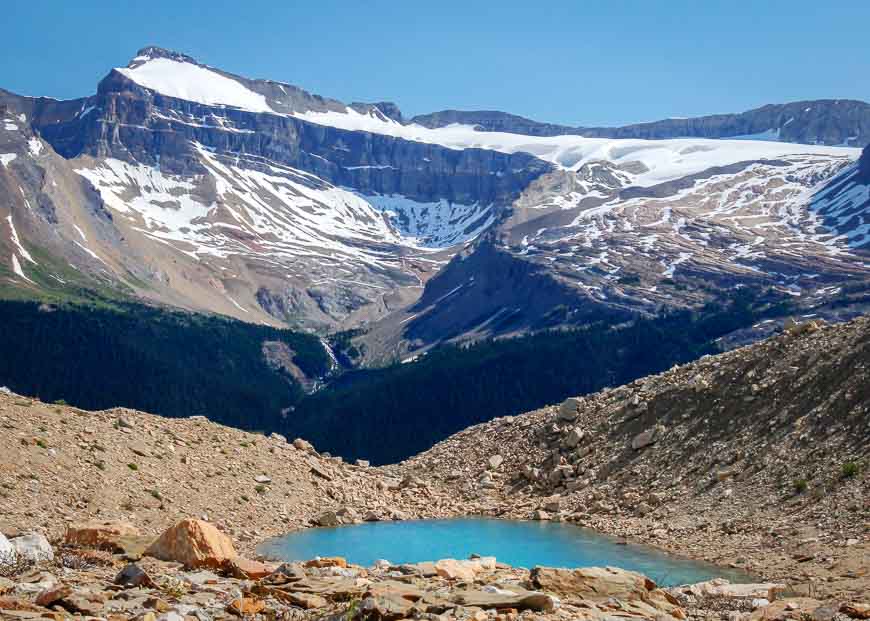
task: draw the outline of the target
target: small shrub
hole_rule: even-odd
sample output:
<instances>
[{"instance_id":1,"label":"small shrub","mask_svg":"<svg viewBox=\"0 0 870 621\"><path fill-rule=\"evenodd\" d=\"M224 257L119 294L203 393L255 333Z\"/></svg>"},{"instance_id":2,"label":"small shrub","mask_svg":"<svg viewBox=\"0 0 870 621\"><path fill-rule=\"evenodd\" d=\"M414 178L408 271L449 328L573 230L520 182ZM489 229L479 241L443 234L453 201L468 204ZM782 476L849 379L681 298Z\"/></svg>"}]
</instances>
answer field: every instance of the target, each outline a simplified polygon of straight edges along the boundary
<instances>
[{"instance_id":1,"label":"small shrub","mask_svg":"<svg viewBox=\"0 0 870 621\"><path fill-rule=\"evenodd\" d=\"M798 494L802 494L807 491L808 487L808 481L802 478L798 478L793 481L793 485L794 491Z\"/></svg>"},{"instance_id":2,"label":"small shrub","mask_svg":"<svg viewBox=\"0 0 870 621\"><path fill-rule=\"evenodd\" d=\"M258 484L255 488L255 489L258 493L262 494L266 492L267 488L266 486L262 484Z\"/></svg>"},{"instance_id":3,"label":"small shrub","mask_svg":"<svg viewBox=\"0 0 870 621\"><path fill-rule=\"evenodd\" d=\"M850 461L844 463L841 468L841 474L843 478L851 478L856 476L860 472L861 468L859 462Z\"/></svg>"},{"instance_id":4,"label":"small shrub","mask_svg":"<svg viewBox=\"0 0 870 621\"><path fill-rule=\"evenodd\" d=\"M149 490L150 495L154 498L158 500L162 500L162 496L158 489L151 489L153 490Z\"/></svg>"},{"instance_id":5,"label":"small shrub","mask_svg":"<svg viewBox=\"0 0 870 621\"><path fill-rule=\"evenodd\" d=\"M49 448L46 442L42 439L36 439L35 444L41 448L45 449Z\"/></svg>"},{"instance_id":6,"label":"small shrub","mask_svg":"<svg viewBox=\"0 0 870 621\"><path fill-rule=\"evenodd\" d=\"M240 500L244 502L247 502L251 499L246 495L241 495L240 498Z\"/></svg>"},{"instance_id":7,"label":"small shrub","mask_svg":"<svg viewBox=\"0 0 870 621\"><path fill-rule=\"evenodd\" d=\"M167 577L159 584L159 588L167 595L173 598L177 599L187 594L188 590L184 581L179 578L171 577Z\"/></svg>"},{"instance_id":8,"label":"small shrub","mask_svg":"<svg viewBox=\"0 0 870 621\"><path fill-rule=\"evenodd\" d=\"M93 464L100 470L103 471L107 470L106 469L106 463L103 461L98 461Z\"/></svg>"},{"instance_id":9,"label":"small shrub","mask_svg":"<svg viewBox=\"0 0 870 621\"><path fill-rule=\"evenodd\" d=\"M128 463L128 468L133 471L138 471L138 465L134 463Z\"/></svg>"},{"instance_id":10,"label":"small shrub","mask_svg":"<svg viewBox=\"0 0 870 621\"><path fill-rule=\"evenodd\" d=\"M61 406L65 406L69 404L63 399L58 399L54 401L53 404Z\"/></svg>"}]
</instances>

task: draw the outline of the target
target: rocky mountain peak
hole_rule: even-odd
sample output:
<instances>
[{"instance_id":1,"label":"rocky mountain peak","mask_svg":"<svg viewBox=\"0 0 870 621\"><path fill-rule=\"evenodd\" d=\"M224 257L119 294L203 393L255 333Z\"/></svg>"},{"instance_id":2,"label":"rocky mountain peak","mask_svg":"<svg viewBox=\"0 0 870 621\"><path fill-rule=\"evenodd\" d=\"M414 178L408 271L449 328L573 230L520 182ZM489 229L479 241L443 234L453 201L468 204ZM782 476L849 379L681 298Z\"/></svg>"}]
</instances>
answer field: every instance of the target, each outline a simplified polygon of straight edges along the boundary
<instances>
[{"instance_id":1,"label":"rocky mountain peak","mask_svg":"<svg viewBox=\"0 0 870 621\"><path fill-rule=\"evenodd\" d=\"M137 66L143 62L154 59L162 58L195 64L199 64L193 57L176 51L167 49L157 46L147 46L137 51L136 56L129 62L128 67L132 67Z\"/></svg>"},{"instance_id":2,"label":"rocky mountain peak","mask_svg":"<svg viewBox=\"0 0 870 621\"><path fill-rule=\"evenodd\" d=\"M384 120L390 120L404 124L404 119L401 110L394 102L385 101L371 103L355 102L351 103L349 107L361 113L370 113L375 109Z\"/></svg>"}]
</instances>

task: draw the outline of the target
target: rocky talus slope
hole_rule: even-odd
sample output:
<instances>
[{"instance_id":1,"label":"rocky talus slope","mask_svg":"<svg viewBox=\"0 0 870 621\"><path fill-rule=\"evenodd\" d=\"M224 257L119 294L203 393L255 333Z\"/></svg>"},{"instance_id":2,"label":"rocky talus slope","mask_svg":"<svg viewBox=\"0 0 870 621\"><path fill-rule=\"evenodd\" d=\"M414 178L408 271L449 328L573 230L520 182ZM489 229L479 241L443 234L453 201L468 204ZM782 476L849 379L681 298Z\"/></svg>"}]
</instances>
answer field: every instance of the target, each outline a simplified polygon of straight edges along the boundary
<instances>
[{"instance_id":1,"label":"rocky talus slope","mask_svg":"<svg viewBox=\"0 0 870 621\"><path fill-rule=\"evenodd\" d=\"M436 485L448 487L458 503L474 510L510 517L565 520L697 558L740 567L810 593L843 596L867 591L870 584L870 429L868 369L870 362L870 320L863 318L841 325L792 324L781 334L759 343L701 360L616 388L516 417L498 419L465 430L401 465L402 474L426 476Z\"/></svg>"},{"instance_id":2,"label":"rocky talus slope","mask_svg":"<svg viewBox=\"0 0 870 621\"><path fill-rule=\"evenodd\" d=\"M39 525L52 540L61 537L70 521L126 519L155 534L186 516L208 518L244 545L312 523L328 510L349 512L349 518L390 519L437 516L446 512L424 494L405 486L376 469L317 453L304 439L291 442L276 434L268 437L214 424L202 417L170 419L127 409L90 412L62 405L48 404L11 394L0 395L0 531L9 534L30 525Z\"/></svg>"},{"instance_id":3,"label":"rocky talus slope","mask_svg":"<svg viewBox=\"0 0 870 621\"><path fill-rule=\"evenodd\" d=\"M779 619L843 621L870 617L870 541L868 379L870 319L861 318L845 325L791 324L782 335L584 398L471 428L406 462L377 469L317 453L308 442L237 431L200 418L168 419L125 409L93 413L0 392L0 618L82 618L178 621L240 617L266 619L572 619ZM750 586L712 582L664 590L638 574L612 569L519 569L498 563L496 559L445 560L398 566L385 561L368 568L349 566L342 558L281 565L252 560L255 545L268 536L298 528L417 517L475 515L568 521L692 557L748 570L759 582Z\"/></svg>"}]
</instances>

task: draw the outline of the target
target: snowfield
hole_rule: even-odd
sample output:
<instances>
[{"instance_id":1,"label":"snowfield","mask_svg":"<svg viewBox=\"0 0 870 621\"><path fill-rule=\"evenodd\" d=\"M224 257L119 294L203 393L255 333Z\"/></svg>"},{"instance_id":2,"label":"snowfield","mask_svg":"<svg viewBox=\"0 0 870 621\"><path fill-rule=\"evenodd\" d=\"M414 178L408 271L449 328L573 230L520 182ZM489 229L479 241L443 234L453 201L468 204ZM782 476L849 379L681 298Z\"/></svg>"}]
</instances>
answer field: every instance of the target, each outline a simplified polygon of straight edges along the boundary
<instances>
[{"instance_id":1,"label":"snowfield","mask_svg":"<svg viewBox=\"0 0 870 621\"><path fill-rule=\"evenodd\" d=\"M117 68L116 70L139 85L167 96L203 104L230 106L258 113L273 112L266 101L265 97L248 89L239 82L199 65L163 58L149 59L135 68Z\"/></svg>"},{"instance_id":2,"label":"snowfield","mask_svg":"<svg viewBox=\"0 0 870 621\"><path fill-rule=\"evenodd\" d=\"M313 123L354 131L362 131L394 136L402 139L434 144L454 149L478 148L508 153L525 152L567 169L576 170L588 162L603 161L624 165L633 185L646 187L698 173L710 168L752 160L769 160L791 155L809 154L858 157L861 149L797 144L745 139L726 140L694 138L659 140L591 138L571 135L547 137L528 136L508 133L479 131L470 125L453 124L442 128L431 129L416 125L405 125L348 108L345 112L316 112L294 113L295 117Z\"/></svg>"}]
</instances>

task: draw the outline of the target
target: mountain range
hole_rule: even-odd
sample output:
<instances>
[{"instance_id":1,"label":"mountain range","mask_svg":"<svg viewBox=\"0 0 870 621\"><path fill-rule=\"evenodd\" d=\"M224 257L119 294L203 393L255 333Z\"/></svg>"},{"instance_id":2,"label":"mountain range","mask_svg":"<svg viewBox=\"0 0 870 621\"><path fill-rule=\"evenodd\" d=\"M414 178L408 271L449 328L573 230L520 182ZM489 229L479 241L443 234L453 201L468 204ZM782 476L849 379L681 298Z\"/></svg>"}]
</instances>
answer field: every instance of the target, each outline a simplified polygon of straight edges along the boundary
<instances>
[{"instance_id":1,"label":"mountain range","mask_svg":"<svg viewBox=\"0 0 870 621\"><path fill-rule=\"evenodd\" d=\"M807 314L850 315L862 309L868 282L870 173L870 105L859 101L823 100L770 105L747 112L607 128L570 127L538 122L501 112L442 111L406 119L394 103L344 103L276 81L248 79L210 67L177 52L147 46L124 67L111 70L89 98L63 101L0 92L0 292L4 297L61 300L83 290L323 334L352 329L368 363L410 357L440 342L519 334L604 321L615 323L726 299L743 287L791 296Z\"/></svg>"}]
</instances>

